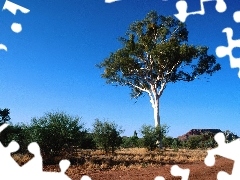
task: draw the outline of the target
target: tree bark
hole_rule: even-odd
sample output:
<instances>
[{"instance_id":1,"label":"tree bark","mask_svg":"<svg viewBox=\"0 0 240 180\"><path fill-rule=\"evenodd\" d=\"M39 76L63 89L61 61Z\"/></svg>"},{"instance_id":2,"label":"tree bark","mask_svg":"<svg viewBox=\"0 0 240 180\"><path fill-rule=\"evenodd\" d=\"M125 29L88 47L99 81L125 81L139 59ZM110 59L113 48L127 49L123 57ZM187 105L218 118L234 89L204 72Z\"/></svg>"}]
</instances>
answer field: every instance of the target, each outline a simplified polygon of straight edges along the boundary
<instances>
[{"instance_id":1,"label":"tree bark","mask_svg":"<svg viewBox=\"0 0 240 180\"><path fill-rule=\"evenodd\" d=\"M161 97L157 96L156 96L153 104L152 105L154 111L154 115L155 127L160 126L160 113L159 102L159 98ZM162 138L160 135L160 139L158 139L156 143L160 145L158 146L161 150L163 147L162 142Z\"/></svg>"},{"instance_id":2,"label":"tree bark","mask_svg":"<svg viewBox=\"0 0 240 180\"><path fill-rule=\"evenodd\" d=\"M154 115L155 127L160 126L160 121L159 106L159 98L156 98L155 101L154 105L153 103Z\"/></svg>"}]
</instances>

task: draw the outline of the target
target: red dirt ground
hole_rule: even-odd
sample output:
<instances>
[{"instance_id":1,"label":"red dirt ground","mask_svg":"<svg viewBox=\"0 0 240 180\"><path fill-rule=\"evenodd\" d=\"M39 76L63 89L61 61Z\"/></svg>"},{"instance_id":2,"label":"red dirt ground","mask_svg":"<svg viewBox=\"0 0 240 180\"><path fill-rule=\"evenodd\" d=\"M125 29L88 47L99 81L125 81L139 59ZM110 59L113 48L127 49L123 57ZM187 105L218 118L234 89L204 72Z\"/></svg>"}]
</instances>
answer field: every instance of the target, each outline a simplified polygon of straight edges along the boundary
<instances>
[{"instance_id":1,"label":"red dirt ground","mask_svg":"<svg viewBox=\"0 0 240 180\"><path fill-rule=\"evenodd\" d=\"M167 180L181 180L181 177L175 177L170 174L170 170L172 165L161 165L163 166L158 166L142 168L138 169L116 170L112 170L93 172L86 172L86 175L90 176L92 180L153 180L157 176L162 176ZM211 167L206 166L203 162L197 162L190 164L179 164L179 167L184 168L189 168L190 170L190 174L189 179L192 180L216 180L217 178L217 173L220 171L224 171L230 174L231 174L232 169L233 165L233 161L224 158L218 157L216 160L215 165ZM80 169L76 171L76 169L70 167L71 170L67 173L70 178L74 180L80 180L82 175L83 175L82 170L80 170ZM80 172L75 174L72 172L76 172L78 171Z\"/></svg>"}]
</instances>

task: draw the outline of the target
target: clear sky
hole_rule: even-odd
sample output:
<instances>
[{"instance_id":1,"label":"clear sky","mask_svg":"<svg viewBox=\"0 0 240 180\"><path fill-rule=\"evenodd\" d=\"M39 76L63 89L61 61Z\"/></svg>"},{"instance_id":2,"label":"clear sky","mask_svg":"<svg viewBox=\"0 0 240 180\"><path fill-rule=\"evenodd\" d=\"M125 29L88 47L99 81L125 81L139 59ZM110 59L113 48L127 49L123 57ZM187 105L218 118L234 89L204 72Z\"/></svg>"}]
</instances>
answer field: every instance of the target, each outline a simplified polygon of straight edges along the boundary
<instances>
[{"instance_id":1,"label":"clear sky","mask_svg":"<svg viewBox=\"0 0 240 180\"><path fill-rule=\"evenodd\" d=\"M9 11L5 10L0 13L0 42L8 46L8 52L0 50L0 59L1 63L0 70L0 108L9 108L11 120L14 124L20 122L29 123L32 117L42 117L46 112L63 111L73 116L81 117L87 128L91 128L95 118L112 120L125 130L124 135L130 136L144 124L154 125L153 111L147 94L136 101L130 98L130 89L126 87L116 87L106 84L104 79L100 77L102 71L94 66L119 48L121 48L121 43L116 39L124 35L129 26L133 21L143 19L150 10L154 10L163 15L172 15L177 13L175 5L177 0L124 0L109 4L104 3L104 0L30 0L14 0L13 2L31 10L27 15L18 11L16 15L12 15ZM168 85L160 100L160 108L161 122L170 126L168 135L176 137L185 133L193 128L218 128L222 130L230 130L240 136L240 80L237 75L238 69L231 69L228 57L217 59L223 69L208 79L203 78L189 83L183 82ZM226 27L231 27L234 31L233 39L240 39L240 24L235 23L233 19L233 13L240 9L240 2L236 0L225 0L227 7L227 11L219 14L215 9L215 1L205 3L205 16L197 15L189 16L186 21L189 32L189 44L209 46L209 53L216 55L215 51L216 47L222 45L227 46L226 34L221 31ZM188 12L200 10L200 0L188 0L189 6ZM23 28L21 33L14 33L10 27L13 22L21 23ZM234 48L233 53L236 58L240 56L240 48ZM0 7L3 7L5 0L0 0Z\"/></svg>"}]
</instances>

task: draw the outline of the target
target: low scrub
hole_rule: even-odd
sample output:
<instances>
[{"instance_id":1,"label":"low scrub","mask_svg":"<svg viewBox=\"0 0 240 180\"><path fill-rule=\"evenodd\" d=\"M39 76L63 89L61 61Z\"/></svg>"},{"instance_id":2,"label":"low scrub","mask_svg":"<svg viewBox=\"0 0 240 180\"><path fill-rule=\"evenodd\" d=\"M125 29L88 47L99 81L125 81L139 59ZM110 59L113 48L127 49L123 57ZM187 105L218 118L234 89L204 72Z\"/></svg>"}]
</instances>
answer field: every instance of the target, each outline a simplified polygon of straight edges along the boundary
<instances>
[{"instance_id":1,"label":"low scrub","mask_svg":"<svg viewBox=\"0 0 240 180\"><path fill-rule=\"evenodd\" d=\"M55 164L51 164L57 166L61 159L69 159L72 166L76 166L81 167L85 170L87 169L100 170L113 169L132 168L136 168L150 166L154 165L177 164L182 164L195 162L199 161L203 161L207 154L207 152L203 150L192 150L180 149L177 152L172 149L161 150L149 151L145 148L125 148L120 150L116 150L115 155L106 155L104 151L96 150L80 150L73 156L55 157ZM16 154L12 157L21 165L22 165L28 161L33 157L28 154L24 155Z\"/></svg>"}]
</instances>

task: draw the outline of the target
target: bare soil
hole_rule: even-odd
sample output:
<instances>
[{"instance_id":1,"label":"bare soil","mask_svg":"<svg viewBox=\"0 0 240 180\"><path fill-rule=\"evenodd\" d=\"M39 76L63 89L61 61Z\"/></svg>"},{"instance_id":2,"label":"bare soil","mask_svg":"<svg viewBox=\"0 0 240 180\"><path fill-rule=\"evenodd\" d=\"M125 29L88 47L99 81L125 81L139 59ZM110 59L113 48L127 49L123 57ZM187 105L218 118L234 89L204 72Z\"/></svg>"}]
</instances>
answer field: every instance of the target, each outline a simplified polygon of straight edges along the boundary
<instances>
[{"instance_id":1,"label":"bare soil","mask_svg":"<svg viewBox=\"0 0 240 180\"><path fill-rule=\"evenodd\" d=\"M170 174L170 172L172 165L167 164L165 165L155 165L146 167L136 168L128 168L121 170L90 170L92 169L85 170L78 166L72 166L67 170L67 174L71 179L76 180L80 180L83 175L87 175L91 177L92 180L153 180L157 176L163 176L167 180L180 180L182 177L175 177ZM217 175L219 171L224 171L231 174L232 169L233 165L233 161L221 157L217 157L214 166L210 167L206 166L203 161L196 162L185 164L176 164L180 167L184 169L188 168L190 169L190 173L189 180L213 180L217 179ZM51 171L57 167L50 166L46 166L43 171Z\"/></svg>"}]
</instances>

